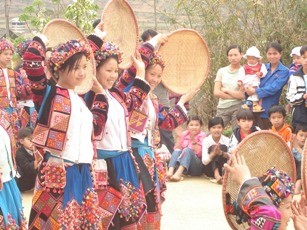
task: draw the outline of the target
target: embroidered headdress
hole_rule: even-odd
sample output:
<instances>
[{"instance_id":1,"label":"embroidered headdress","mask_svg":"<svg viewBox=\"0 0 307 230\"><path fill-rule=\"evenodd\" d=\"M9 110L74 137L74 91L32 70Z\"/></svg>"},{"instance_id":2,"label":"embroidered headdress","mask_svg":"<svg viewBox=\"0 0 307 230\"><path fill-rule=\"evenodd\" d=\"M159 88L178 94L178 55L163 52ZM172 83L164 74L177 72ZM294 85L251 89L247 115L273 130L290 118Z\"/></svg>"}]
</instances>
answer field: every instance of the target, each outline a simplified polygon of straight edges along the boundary
<instances>
[{"instance_id":1,"label":"embroidered headdress","mask_svg":"<svg viewBox=\"0 0 307 230\"><path fill-rule=\"evenodd\" d=\"M114 44L110 42L105 42L100 49L99 49L94 53L94 57L96 62L96 67L99 66L100 63L110 57L117 59L118 63L121 63L122 61L122 51Z\"/></svg>"},{"instance_id":2,"label":"embroidered headdress","mask_svg":"<svg viewBox=\"0 0 307 230\"><path fill-rule=\"evenodd\" d=\"M25 41L24 41L18 44L17 47L16 51L19 56L22 57L24 53L27 49L31 41L32 40L27 40Z\"/></svg>"},{"instance_id":3,"label":"embroidered headdress","mask_svg":"<svg viewBox=\"0 0 307 230\"><path fill-rule=\"evenodd\" d=\"M265 174L260 178L260 180L266 192L270 197L275 205L276 205L278 208L283 199L287 198L289 195L293 193L293 188L294 184L292 183L291 179L288 175L288 174L280 170L276 170L273 166L273 168L267 170Z\"/></svg>"},{"instance_id":4,"label":"embroidered headdress","mask_svg":"<svg viewBox=\"0 0 307 230\"><path fill-rule=\"evenodd\" d=\"M153 65L157 64L161 66L163 70L165 66L165 64L164 60L162 56L156 52L152 52L154 53L149 57L149 65Z\"/></svg>"},{"instance_id":5,"label":"embroidered headdress","mask_svg":"<svg viewBox=\"0 0 307 230\"><path fill-rule=\"evenodd\" d=\"M1 38L3 39L0 39L0 53L1 53L5 50L12 50L14 53L14 47L12 43L6 39L5 38Z\"/></svg>"},{"instance_id":6,"label":"embroidered headdress","mask_svg":"<svg viewBox=\"0 0 307 230\"><path fill-rule=\"evenodd\" d=\"M78 53L84 53L87 59L88 58L89 59L91 55L91 49L90 45L83 41L79 40L69 40L69 41L54 48L51 52L50 58L48 59L48 63L47 65L52 74L54 75L69 58Z\"/></svg>"}]
</instances>

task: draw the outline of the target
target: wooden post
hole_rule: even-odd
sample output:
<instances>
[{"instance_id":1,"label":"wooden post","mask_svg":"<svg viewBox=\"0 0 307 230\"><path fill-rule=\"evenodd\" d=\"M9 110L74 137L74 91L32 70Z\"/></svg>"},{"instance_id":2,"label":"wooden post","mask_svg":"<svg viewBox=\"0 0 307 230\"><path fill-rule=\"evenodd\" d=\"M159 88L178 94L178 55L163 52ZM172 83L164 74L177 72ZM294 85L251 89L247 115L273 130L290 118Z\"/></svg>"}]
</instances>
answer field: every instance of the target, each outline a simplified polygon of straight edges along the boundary
<instances>
[{"instance_id":1,"label":"wooden post","mask_svg":"<svg viewBox=\"0 0 307 230\"><path fill-rule=\"evenodd\" d=\"M6 29L6 37L8 40L10 36L9 31L9 10L8 8L9 4L9 0L5 0L5 13Z\"/></svg>"},{"instance_id":2,"label":"wooden post","mask_svg":"<svg viewBox=\"0 0 307 230\"><path fill-rule=\"evenodd\" d=\"M157 18L156 5L156 0L154 0L154 17L155 27L155 31L157 31Z\"/></svg>"}]
</instances>

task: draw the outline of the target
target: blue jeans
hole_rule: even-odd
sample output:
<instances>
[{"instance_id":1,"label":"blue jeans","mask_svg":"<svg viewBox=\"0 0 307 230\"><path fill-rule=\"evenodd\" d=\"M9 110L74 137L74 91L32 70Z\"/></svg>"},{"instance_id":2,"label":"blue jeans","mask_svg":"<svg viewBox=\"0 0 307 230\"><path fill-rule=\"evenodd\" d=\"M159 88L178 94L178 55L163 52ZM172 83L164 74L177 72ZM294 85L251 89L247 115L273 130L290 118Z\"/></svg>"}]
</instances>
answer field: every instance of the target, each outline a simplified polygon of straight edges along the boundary
<instances>
[{"instance_id":1,"label":"blue jeans","mask_svg":"<svg viewBox=\"0 0 307 230\"><path fill-rule=\"evenodd\" d=\"M203 172L203 165L201 159L197 157L195 153L189 148L185 148L182 150L175 150L172 154L171 158L169 162L169 167L176 167L178 164L182 166L186 169L185 172L186 174L194 176L198 176L202 174Z\"/></svg>"}]
</instances>

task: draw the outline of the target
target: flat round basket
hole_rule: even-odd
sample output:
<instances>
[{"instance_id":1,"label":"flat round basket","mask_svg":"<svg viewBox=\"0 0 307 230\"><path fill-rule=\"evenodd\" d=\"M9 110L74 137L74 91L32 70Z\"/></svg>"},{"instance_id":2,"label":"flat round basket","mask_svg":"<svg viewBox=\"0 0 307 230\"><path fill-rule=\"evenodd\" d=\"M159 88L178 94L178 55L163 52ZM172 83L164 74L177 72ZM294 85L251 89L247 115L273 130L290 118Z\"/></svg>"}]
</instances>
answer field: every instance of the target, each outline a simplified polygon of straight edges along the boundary
<instances>
[{"instance_id":1,"label":"flat round basket","mask_svg":"<svg viewBox=\"0 0 307 230\"><path fill-rule=\"evenodd\" d=\"M306 196L307 192L307 141L305 141L305 145L304 146L302 159L301 166L301 173L302 185L305 196Z\"/></svg>"},{"instance_id":2,"label":"flat round basket","mask_svg":"<svg viewBox=\"0 0 307 230\"><path fill-rule=\"evenodd\" d=\"M122 61L118 66L122 69L126 69L130 67L132 63L131 55L134 55L137 47L138 39L138 27L136 18L132 9L126 0L110 0L106 5L103 11L102 16L102 20L104 24L104 29L106 32L106 36L105 40L113 43L117 45L121 50L123 52Z\"/></svg>"},{"instance_id":3,"label":"flat round basket","mask_svg":"<svg viewBox=\"0 0 307 230\"><path fill-rule=\"evenodd\" d=\"M162 77L162 82L165 87L174 93L182 95L190 91L191 88L200 87L204 82L208 74L210 67L210 51L205 41L196 30L182 29L173 32L169 35L168 40L164 45L160 47L158 53L160 53L165 61L165 68Z\"/></svg>"},{"instance_id":4,"label":"flat round basket","mask_svg":"<svg viewBox=\"0 0 307 230\"><path fill-rule=\"evenodd\" d=\"M60 44L65 43L70 40L76 39L78 40L79 39L88 42L86 36L73 24L66 20L60 19L56 19L52 20L45 26L43 30L43 34L48 38L49 43L47 48L53 48ZM87 75L81 86L76 87L75 91L80 94L83 94L87 92L92 88L93 82L93 76L95 76L96 70L95 63L93 55L89 62L87 66ZM56 78L52 78L55 80L56 82Z\"/></svg>"},{"instance_id":5,"label":"flat round basket","mask_svg":"<svg viewBox=\"0 0 307 230\"><path fill-rule=\"evenodd\" d=\"M296 179L296 172L294 159L290 149L282 138L278 135L269 131L257 131L247 137L240 143L235 151L240 155L244 156L246 163L250 170L252 177L259 177L263 175L266 171L274 166L278 169L282 170L288 173L294 183ZM226 171L223 182L223 192L222 190L224 213L228 222L232 229L251 229L247 222L239 225L236 221L236 216L231 214L227 213L226 208L226 194L230 196L230 202L233 203L236 199L238 195L239 187L236 183L233 182L229 176L229 173Z\"/></svg>"}]
</instances>

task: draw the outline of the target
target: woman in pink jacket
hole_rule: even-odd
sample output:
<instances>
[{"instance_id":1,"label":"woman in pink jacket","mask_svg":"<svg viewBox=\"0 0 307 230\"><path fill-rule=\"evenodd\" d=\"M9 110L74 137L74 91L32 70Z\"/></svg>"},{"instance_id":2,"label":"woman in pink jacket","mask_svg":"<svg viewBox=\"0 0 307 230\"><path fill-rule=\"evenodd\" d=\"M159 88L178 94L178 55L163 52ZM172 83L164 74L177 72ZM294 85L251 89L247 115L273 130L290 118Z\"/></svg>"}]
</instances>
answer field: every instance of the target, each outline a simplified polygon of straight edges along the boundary
<instances>
[{"instance_id":1,"label":"woman in pink jacket","mask_svg":"<svg viewBox=\"0 0 307 230\"><path fill-rule=\"evenodd\" d=\"M201 159L202 141L206 137L205 133L201 131L202 122L198 116L191 116L187 122L188 130L184 131L181 137L177 142L174 147L175 151L172 154L169 164L169 169L167 173L167 177L172 181L179 181L183 178L180 176L184 173L194 176L200 176L203 172L203 167Z\"/></svg>"}]
</instances>

